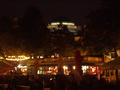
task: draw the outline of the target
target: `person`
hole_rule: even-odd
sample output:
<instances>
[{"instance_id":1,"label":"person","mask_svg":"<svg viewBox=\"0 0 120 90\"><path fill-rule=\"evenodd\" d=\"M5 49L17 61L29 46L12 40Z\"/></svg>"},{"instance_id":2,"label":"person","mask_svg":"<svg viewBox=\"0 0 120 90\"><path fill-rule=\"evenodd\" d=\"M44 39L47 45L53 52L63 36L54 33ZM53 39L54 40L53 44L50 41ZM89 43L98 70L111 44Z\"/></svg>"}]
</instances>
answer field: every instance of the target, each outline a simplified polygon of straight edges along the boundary
<instances>
[{"instance_id":1,"label":"person","mask_svg":"<svg viewBox=\"0 0 120 90\"><path fill-rule=\"evenodd\" d=\"M66 79L65 75L61 74L62 75L57 75L56 78L56 89L59 90L65 90L66 86Z\"/></svg>"},{"instance_id":2,"label":"person","mask_svg":"<svg viewBox=\"0 0 120 90\"><path fill-rule=\"evenodd\" d=\"M14 73L11 73L11 76L9 80L8 81L8 90L15 90L16 86L16 82L14 77Z\"/></svg>"},{"instance_id":3,"label":"person","mask_svg":"<svg viewBox=\"0 0 120 90\"><path fill-rule=\"evenodd\" d=\"M69 75L68 80L68 86L67 84L68 90L79 90L80 83L79 79L80 81L80 77L77 77L80 75L77 75L76 71L72 71Z\"/></svg>"}]
</instances>

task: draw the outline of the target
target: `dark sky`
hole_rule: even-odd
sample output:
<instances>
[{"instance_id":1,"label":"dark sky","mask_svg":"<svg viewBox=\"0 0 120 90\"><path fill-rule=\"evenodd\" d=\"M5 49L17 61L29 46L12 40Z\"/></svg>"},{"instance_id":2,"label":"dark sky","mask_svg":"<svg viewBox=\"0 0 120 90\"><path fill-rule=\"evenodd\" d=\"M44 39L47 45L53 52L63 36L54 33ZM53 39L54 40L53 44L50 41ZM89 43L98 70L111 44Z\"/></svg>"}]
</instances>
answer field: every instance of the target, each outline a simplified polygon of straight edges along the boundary
<instances>
[{"instance_id":1,"label":"dark sky","mask_svg":"<svg viewBox=\"0 0 120 90\"><path fill-rule=\"evenodd\" d=\"M77 22L78 23L82 23L80 24L86 23L87 19L86 17L90 11L96 10L96 9L100 8L101 4L101 0L0 0L0 16L22 16L26 10L29 6L38 6L36 7L40 8L41 12L44 17L44 21L47 22L53 18L58 17L68 17L72 19L72 20Z\"/></svg>"}]
</instances>

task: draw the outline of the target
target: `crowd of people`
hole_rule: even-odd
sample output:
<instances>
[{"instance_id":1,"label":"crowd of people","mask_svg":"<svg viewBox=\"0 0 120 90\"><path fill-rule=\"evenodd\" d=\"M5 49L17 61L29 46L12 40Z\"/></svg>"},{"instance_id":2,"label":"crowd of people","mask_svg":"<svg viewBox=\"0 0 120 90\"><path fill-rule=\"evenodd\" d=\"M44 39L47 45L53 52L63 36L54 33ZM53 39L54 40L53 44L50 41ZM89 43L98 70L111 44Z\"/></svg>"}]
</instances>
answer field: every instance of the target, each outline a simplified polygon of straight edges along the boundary
<instances>
[{"instance_id":1,"label":"crowd of people","mask_svg":"<svg viewBox=\"0 0 120 90\"><path fill-rule=\"evenodd\" d=\"M119 90L120 88L119 84L120 85L119 81L116 83L109 83L107 82L103 79L98 80L96 77L97 76L86 75L81 78L81 79L80 81L78 77L78 81L76 81L75 76L72 74L68 75L70 76L60 75L53 76L51 75L40 75L36 78L33 76L13 76L15 77L7 76L0 76L0 85L2 84L6 84L8 85L6 89L5 88L0 86L0 90L23 90L23 87L21 86L25 86L29 88L29 89L30 90L45 90L45 88L48 88L48 90ZM24 89L27 90L28 90L28 89Z\"/></svg>"}]
</instances>

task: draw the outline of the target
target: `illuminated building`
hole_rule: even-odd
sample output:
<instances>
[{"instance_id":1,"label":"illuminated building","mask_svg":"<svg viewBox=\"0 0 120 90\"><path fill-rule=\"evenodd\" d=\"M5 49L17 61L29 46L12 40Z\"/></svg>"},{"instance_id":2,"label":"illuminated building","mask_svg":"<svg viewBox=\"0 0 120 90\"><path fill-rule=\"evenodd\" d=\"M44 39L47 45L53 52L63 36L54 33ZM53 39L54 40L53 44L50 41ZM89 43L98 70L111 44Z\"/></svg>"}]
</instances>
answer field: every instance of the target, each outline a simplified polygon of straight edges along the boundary
<instances>
[{"instance_id":1,"label":"illuminated building","mask_svg":"<svg viewBox=\"0 0 120 90\"><path fill-rule=\"evenodd\" d=\"M65 25L67 27L68 31L73 33L77 33L78 28L77 27L75 24L76 23L71 22L67 22L63 21L65 22L52 22L49 24L48 24L47 28L51 30L53 32L56 30L62 30L64 27Z\"/></svg>"},{"instance_id":2,"label":"illuminated building","mask_svg":"<svg viewBox=\"0 0 120 90\"><path fill-rule=\"evenodd\" d=\"M111 82L115 82L117 79L117 81L120 80L120 56L117 57L117 58L108 62L103 64L100 68L100 72L101 78L103 78L108 81Z\"/></svg>"},{"instance_id":3,"label":"illuminated building","mask_svg":"<svg viewBox=\"0 0 120 90\"><path fill-rule=\"evenodd\" d=\"M58 67L60 62L59 59L59 55L56 54L56 56L53 56L53 55L49 58L45 58L42 56L36 56L36 58L38 62L37 67L38 67L37 72L37 74L41 74L46 75L46 74L51 75L56 75L58 72ZM32 58L22 55L20 56L7 56L6 60L10 62L14 62L13 63L17 62L15 66L18 66L14 68L16 69L14 70L18 71L21 70L22 74L25 75L34 75L35 71L36 61L35 59L31 57ZM92 57L84 56L82 63L81 61L82 66L83 74L90 73L88 74L96 75L100 72L97 71L99 71L98 69L99 63L103 62L102 61L102 58L98 57ZM76 69L74 58L75 59L74 57L64 57L62 58L61 59L61 60L63 72L65 75L69 75L69 74L71 71Z\"/></svg>"},{"instance_id":4,"label":"illuminated building","mask_svg":"<svg viewBox=\"0 0 120 90\"><path fill-rule=\"evenodd\" d=\"M19 64L16 68L15 66L15 71L21 73L23 75L27 75L27 66L22 66Z\"/></svg>"},{"instance_id":5,"label":"illuminated building","mask_svg":"<svg viewBox=\"0 0 120 90\"><path fill-rule=\"evenodd\" d=\"M76 35L79 30L80 30L77 25L73 22L65 18L61 18L63 19L59 18L56 20L54 20L48 24L47 28L50 29L51 32L53 32L57 30L63 30L65 26L67 29L69 30L67 31L74 33Z\"/></svg>"},{"instance_id":6,"label":"illuminated building","mask_svg":"<svg viewBox=\"0 0 120 90\"><path fill-rule=\"evenodd\" d=\"M53 57L53 56L50 58L44 58L41 56L39 56L38 66L36 67L38 67L37 74L41 74L46 75L46 74L51 75L56 75L58 72L58 67L60 62L59 61L59 57ZM36 64L35 65L35 60L29 57L23 56L7 56L9 57L5 59L9 61L14 61L19 62L18 66L14 68L17 70L17 68L21 70L24 75L34 75L35 68ZM83 58L84 60L82 62L82 66L83 74L90 73L88 74L96 75L98 72L98 63L102 62L102 58L98 57L85 57ZM63 57L61 61L62 65L63 72L65 75L69 75L69 74L71 71L76 69L74 58L75 57Z\"/></svg>"},{"instance_id":7,"label":"illuminated building","mask_svg":"<svg viewBox=\"0 0 120 90\"><path fill-rule=\"evenodd\" d=\"M58 72L58 67L59 63L60 63L58 58L53 58L53 57L51 58L42 60L39 64L39 68L37 72L37 74L40 74L47 75L45 74L50 75L56 75ZM99 65L97 64L102 62L102 58L98 57L85 57L83 58L84 60L82 62L82 66L83 74L87 74L96 75L99 73L99 67L98 67ZM74 57L69 58L71 57L66 58L68 57L64 58L66 57L62 58L61 63L62 63L61 67L62 66L61 68L63 69L63 73L66 75L70 75L69 74L71 71L76 69L74 58Z\"/></svg>"},{"instance_id":8,"label":"illuminated building","mask_svg":"<svg viewBox=\"0 0 120 90\"><path fill-rule=\"evenodd\" d=\"M107 63L116 59L116 57L120 55L119 52L120 52L119 49L115 51L114 49L112 50L108 52L107 51L105 55L104 53L104 62Z\"/></svg>"}]
</instances>

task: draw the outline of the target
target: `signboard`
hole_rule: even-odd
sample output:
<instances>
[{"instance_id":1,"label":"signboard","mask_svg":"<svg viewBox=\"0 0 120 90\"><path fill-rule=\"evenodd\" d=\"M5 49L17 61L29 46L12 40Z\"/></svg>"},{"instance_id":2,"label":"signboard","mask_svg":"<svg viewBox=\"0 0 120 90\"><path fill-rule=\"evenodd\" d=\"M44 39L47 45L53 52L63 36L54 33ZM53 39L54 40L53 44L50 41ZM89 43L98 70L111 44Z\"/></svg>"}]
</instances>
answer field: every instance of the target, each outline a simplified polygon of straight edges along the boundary
<instances>
[{"instance_id":1,"label":"signboard","mask_svg":"<svg viewBox=\"0 0 120 90\"><path fill-rule=\"evenodd\" d=\"M102 58L100 57L84 57L83 60L89 62L102 62Z\"/></svg>"}]
</instances>

